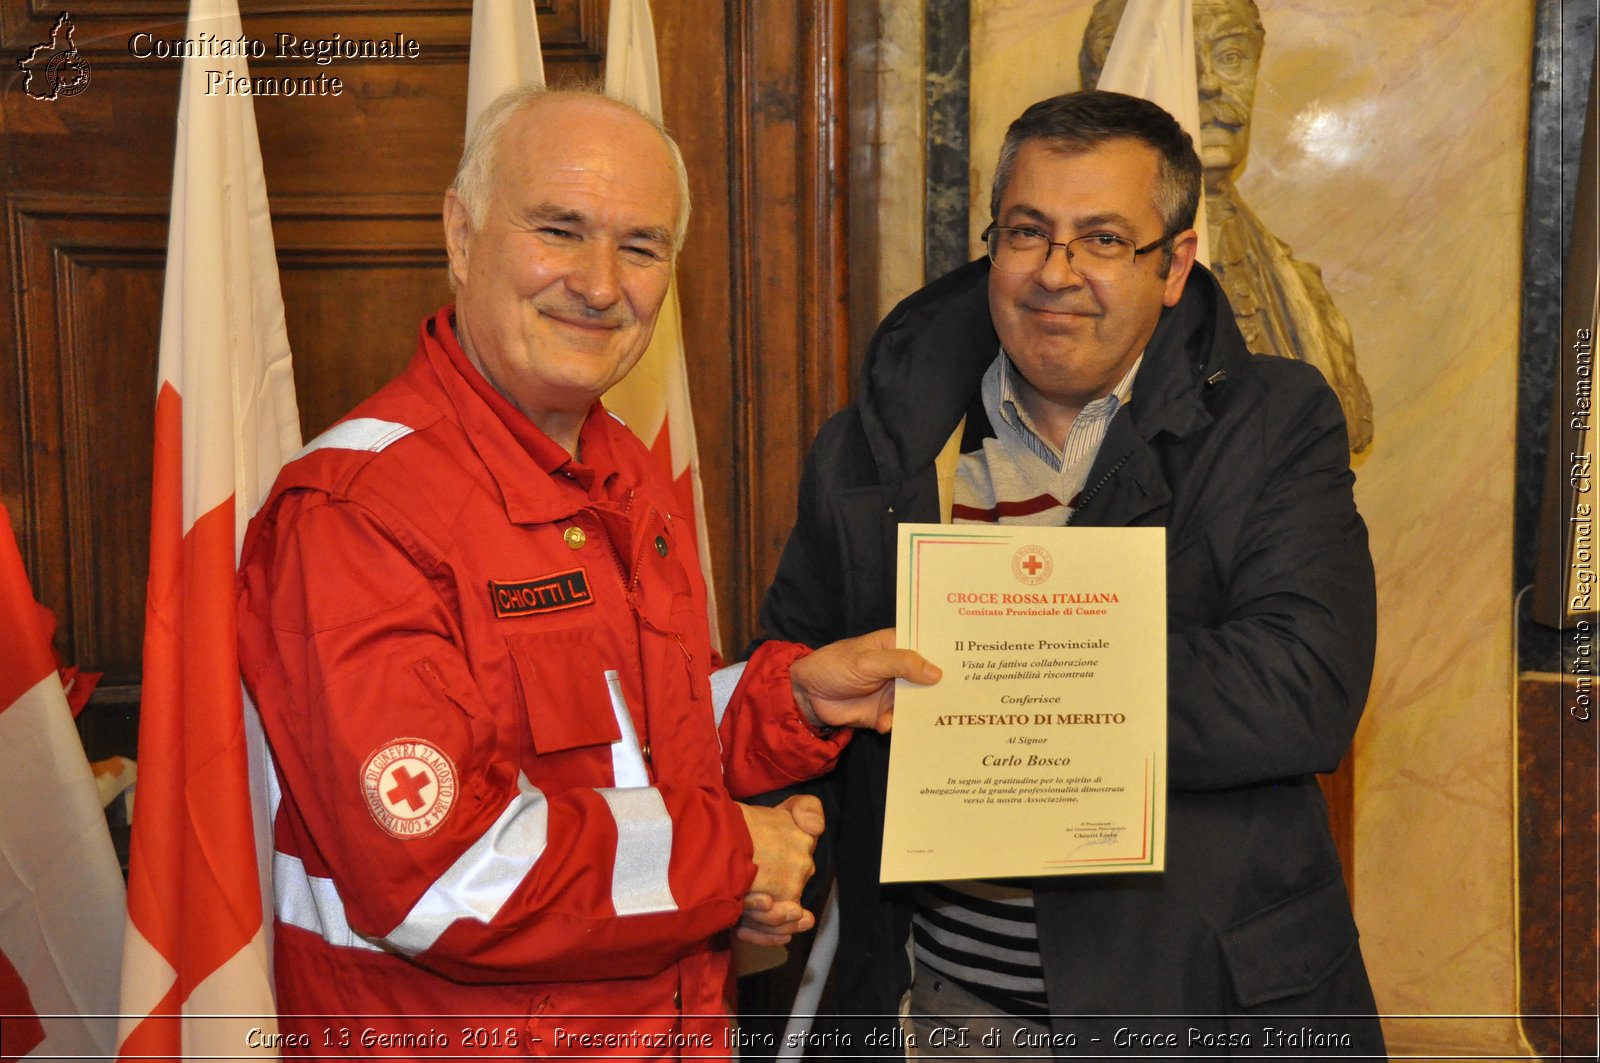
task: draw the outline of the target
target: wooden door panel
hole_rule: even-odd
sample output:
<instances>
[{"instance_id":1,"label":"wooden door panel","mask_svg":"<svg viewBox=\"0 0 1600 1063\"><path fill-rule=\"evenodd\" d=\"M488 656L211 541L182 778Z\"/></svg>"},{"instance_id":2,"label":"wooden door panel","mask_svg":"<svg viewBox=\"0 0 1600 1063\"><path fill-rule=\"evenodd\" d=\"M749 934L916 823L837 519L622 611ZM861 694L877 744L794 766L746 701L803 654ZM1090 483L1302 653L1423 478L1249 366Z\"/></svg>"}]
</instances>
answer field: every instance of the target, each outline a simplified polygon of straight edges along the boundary
<instances>
[{"instance_id":1,"label":"wooden door panel","mask_svg":"<svg viewBox=\"0 0 1600 1063\"><path fill-rule=\"evenodd\" d=\"M6 234L0 279L15 296L0 308L0 330L12 355L0 361L0 493L11 513L37 593L59 616L56 644L65 659L105 673L101 701L137 697L147 558L154 389L180 61L132 55L129 38L142 30L164 40L183 37L186 2L124 2L73 8L74 42L91 69L84 92L48 102L29 97L14 61L48 38L60 7L37 0L0 0L0 211ZM307 39L409 36L420 43L416 60L311 62L272 57L252 63L256 76L338 75L345 85L343 96L257 97L255 104L305 433L314 434L397 371L414 350L416 322L448 298L438 214L462 141L471 2L271 3L243 2L244 34L273 44L279 31ZM600 0L559 0L538 5L547 65L553 77L597 73L606 13Z\"/></svg>"},{"instance_id":2,"label":"wooden door panel","mask_svg":"<svg viewBox=\"0 0 1600 1063\"><path fill-rule=\"evenodd\" d=\"M25 511L25 549L31 549L36 592L59 613L57 637L114 684L138 680L148 535L153 403L128 401L128 397L149 395L154 377L167 226L165 215L124 202L63 198L13 200L8 218L20 291L18 331L28 357L18 364L18 421L27 441L18 484L32 501Z\"/></svg>"},{"instance_id":3,"label":"wooden door panel","mask_svg":"<svg viewBox=\"0 0 1600 1063\"><path fill-rule=\"evenodd\" d=\"M317 213L309 202L286 205L276 213L274 228L303 436L309 440L404 368L416 348L417 327L422 317L450 299L439 218L430 201L416 197L408 211L371 209L332 216Z\"/></svg>"},{"instance_id":4,"label":"wooden door panel","mask_svg":"<svg viewBox=\"0 0 1600 1063\"><path fill-rule=\"evenodd\" d=\"M758 607L792 525L803 455L821 422L848 400L843 222L843 0L728 0L720 22L673 8L657 12L666 123L684 145L697 204L683 265L686 332L725 647L736 654L755 632ZM694 61L718 45L717 34L726 50L719 66Z\"/></svg>"}]
</instances>

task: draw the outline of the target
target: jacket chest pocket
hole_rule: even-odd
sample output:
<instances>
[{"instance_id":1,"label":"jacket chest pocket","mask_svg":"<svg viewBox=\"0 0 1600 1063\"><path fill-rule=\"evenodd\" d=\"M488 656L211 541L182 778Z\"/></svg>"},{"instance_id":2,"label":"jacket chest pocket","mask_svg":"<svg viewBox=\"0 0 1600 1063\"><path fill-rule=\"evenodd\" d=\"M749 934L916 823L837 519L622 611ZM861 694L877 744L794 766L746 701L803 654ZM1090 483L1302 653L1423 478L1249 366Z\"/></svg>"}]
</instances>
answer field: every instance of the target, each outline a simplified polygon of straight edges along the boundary
<instances>
[{"instance_id":1,"label":"jacket chest pocket","mask_svg":"<svg viewBox=\"0 0 1600 1063\"><path fill-rule=\"evenodd\" d=\"M692 571L698 577L699 559L692 535L680 533L678 520L653 509L641 517L642 524L636 549L637 555L630 586L641 620L657 629L682 630L674 627L678 613L688 611L698 597Z\"/></svg>"},{"instance_id":2,"label":"jacket chest pocket","mask_svg":"<svg viewBox=\"0 0 1600 1063\"><path fill-rule=\"evenodd\" d=\"M595 647L594 632L583 629L564 629L544 632L512 634L507 639L525 709L530 740L536 757L587 749L604 749L609 757L609 746L622 738L622 731L603 662Z\"/></svg>"}]
</instances>

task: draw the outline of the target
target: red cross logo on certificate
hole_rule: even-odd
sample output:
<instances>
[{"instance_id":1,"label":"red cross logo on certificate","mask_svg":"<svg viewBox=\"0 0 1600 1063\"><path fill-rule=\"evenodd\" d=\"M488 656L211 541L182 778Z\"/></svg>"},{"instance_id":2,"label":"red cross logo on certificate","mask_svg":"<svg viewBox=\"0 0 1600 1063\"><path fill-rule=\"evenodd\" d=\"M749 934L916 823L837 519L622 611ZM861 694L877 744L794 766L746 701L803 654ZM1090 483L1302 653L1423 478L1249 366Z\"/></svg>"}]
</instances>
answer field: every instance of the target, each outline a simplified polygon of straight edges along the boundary
<instances>
[{"instance_id":1,"label":"red cross logo on certificate","mask_svg":"<svg viewBox=\"0 0 1600 1063\"><path fill-rule=\"evenodd\" d=\"M430 833L441 823L453 804L456 788L454 768L449 758L437 747L418 739L397 739L376 751L368 758L362 770L362 786L365 802L377 825L398 838L420 837Z\"/></svg>"},{"instance_id":2,"label":"red cross logo on certificate","mask_svg":"<svg viewBox=\"0 0 1600 1063\"><path fill-rule=\"evenodd\" d=\"M1014 553L1012 560L1012 570L1015 577L1024 585L1038 585L1048 580L1053 570L1053 564L1050 554L1041 547L1034 545L1024 545Z\"/></svg>"}]
</instances>

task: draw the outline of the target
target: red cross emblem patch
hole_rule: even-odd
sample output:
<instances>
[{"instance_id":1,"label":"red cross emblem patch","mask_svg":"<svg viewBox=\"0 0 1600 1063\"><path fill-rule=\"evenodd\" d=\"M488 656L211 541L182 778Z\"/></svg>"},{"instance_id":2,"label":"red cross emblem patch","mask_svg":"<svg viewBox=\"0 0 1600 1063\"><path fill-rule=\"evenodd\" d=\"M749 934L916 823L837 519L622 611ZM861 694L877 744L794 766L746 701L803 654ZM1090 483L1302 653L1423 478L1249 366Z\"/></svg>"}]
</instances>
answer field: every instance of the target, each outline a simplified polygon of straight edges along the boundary
<instances>
[{"instance_id":1,"label":"red cross emblem patch","mask_svg":"<svg viewBox=\"0 0 1600 1063\"><path fill-rule=\"evenodd\" d=\"M371 754L362 768L362 786L365 802L378 825L398 838L422 837L434 831L448 814L456 793L455 769L449 758L434 746L416 739L398 739Z\"/></svg>"}]
</instances>

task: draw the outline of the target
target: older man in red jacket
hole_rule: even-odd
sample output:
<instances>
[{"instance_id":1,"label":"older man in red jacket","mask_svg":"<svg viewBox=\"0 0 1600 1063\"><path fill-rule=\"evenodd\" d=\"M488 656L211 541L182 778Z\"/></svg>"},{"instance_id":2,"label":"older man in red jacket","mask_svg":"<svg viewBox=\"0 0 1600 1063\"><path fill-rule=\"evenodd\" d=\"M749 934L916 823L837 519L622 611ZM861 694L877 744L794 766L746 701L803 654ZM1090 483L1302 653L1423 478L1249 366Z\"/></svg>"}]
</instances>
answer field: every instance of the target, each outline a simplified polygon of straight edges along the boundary
<instances>
[{"instance_id":1,"label":"older man in red jacket","mask_svg":"<svg viewBox=\"0 0 1600 1063\"><path fill-rule=\"evenodd\" d=\"M241 659L267 728L284 795L275 817L278 997L289 1050L422 1058L460 1054L612 1054L636 1058L727 1055L730 928L770 941L811 924L798 902L822 814L812 798L764 809L733 800L826 771L856 725L887 727L889 681L901 675L928 681L937 671L880 633L813 652L772 642L737 670L715 671L693 533L638 442L598 401L643 355L668 285L688 212L681 157L664 132L632 109L595 95L522 90L499 100L478 123L443 211L456 302L424 322L411 366L290 461L248 533L240 576Z\"/></svg>"}]
</instances>

